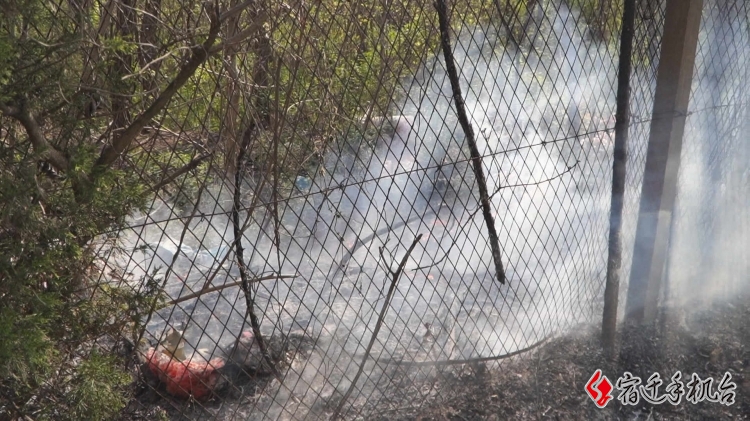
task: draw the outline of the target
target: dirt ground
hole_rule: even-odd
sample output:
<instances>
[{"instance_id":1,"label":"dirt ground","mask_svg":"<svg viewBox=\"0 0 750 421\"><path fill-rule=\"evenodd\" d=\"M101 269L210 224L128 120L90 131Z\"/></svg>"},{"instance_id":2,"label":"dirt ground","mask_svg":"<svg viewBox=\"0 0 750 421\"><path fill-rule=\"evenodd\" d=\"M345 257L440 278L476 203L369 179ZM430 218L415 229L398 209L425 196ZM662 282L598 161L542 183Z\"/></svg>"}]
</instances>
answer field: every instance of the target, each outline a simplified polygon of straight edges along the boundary
<instances>
[{"instance_id":1,"label":"dirt ground","mask_svg":"<svg viewBox=\"0 0 750 421\"><path fill-rule=\"evenodd\" d=\"M693 305L692 312L664 310L669 316L650 326L637 328L620 328L615 358L606 358L599 344L599 330L596 326L574 329L574 333L553 339L527 353L491 368L483 364L456 366L416 378L414 372L392 373L394 381L385 396L352 403L356 411L342 414L344 419L371 420L455 420L459 421L478 420L716 420L750 419L750 293L726 303L706 306L699 310ZM636 405L623 405L618 398L620 391L616 388L610 393L614 398L601 410L585 392L586 384L598 368L614 385L627 372L640 378L644 386L650 376L658 371L663 382L657 395L665 394L674 374L680 370L685 393L694 373L704 380L710 377L715 381L711 389L713 394L727 372L736 386L734 403L730 405L705 401L691 404L684 393L678 405L666 403L651 405L641 398ZM234 385L235 392L197 406L175 401L156 391L156 385L141 385L143 391L123 418L128 420L163 419L248 419L258 415L255 408L264 398L263 393L247 395L248 390L257 389L270 380L267 376ZM302 419L328 419L341 396L331 396L326 405L303 412ZM288 414L281 419L298 418L300 414Z\"/></svg>"},{"instance_id":2,"label":"dirt ground","mask_svg":"<svg viewBox=\"0 0 750 421\"><path fill-rule=\"evenodd\" d=\"M605 357L599 345L599 331L592 328L579 329L578 334L554 339L521 358L504 363L500 368L487 370L479 366L441 378L436 388L441 396L435 404L413 410L404 408L381 415L382 419L439 420L721 420L750 419L750 295L719 305L713 305L692 314L669 312L672 317L661 317L667 320L645 328L623 328L618 334L618 349L614 361ZM615 388L612 392L613 398L604 409L599 409L585 392L585 385L598 368L614 384L626 371L641 378L643 386L654 372L659 372L662 382L658 395L663 395L674 374L680 370L685 392L694 372L702 379L713 378L713 392L727 371L736 386L734 403L729 406L706 401L695 404L688 401L685 394L678 405L667 403L652 405L641 398L637 405L623 405L618 399L620 392Z\"/></svg>"}]
</instances>

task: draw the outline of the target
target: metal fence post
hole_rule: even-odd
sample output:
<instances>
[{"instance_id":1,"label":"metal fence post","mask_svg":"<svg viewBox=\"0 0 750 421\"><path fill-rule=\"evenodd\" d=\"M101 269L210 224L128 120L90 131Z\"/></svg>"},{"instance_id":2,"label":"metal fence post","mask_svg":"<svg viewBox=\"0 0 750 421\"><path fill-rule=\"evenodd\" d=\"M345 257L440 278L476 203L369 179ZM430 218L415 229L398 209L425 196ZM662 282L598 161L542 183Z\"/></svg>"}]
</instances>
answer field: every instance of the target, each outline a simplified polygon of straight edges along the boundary
<instances>
[{"instance_id":1,"label":"metal fence post","mask_svg":"<svg viewBox=\"0 0 750 421\"><path fill-rule=\"evenodd\" d=\"M639 323L651 321L655 318L668 244L670 223L674 207L684 128L688 109L703 0L668 0L654 103L640 205L626 310L626 317L629 322Z\"/></svg>"}]
</instances>

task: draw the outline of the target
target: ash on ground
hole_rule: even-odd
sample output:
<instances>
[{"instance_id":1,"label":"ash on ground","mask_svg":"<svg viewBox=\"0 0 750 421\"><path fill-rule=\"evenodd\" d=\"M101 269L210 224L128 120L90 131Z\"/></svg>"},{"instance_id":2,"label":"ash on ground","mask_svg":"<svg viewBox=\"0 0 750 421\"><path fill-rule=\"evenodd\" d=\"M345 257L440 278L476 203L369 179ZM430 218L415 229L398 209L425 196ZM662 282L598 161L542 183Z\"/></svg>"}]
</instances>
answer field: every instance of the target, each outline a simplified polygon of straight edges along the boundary
<instances>
[{"instance_id":1,"label":"ash on ground","mask_svg":"<svg viewBox=\"0 0 750 421\"><path fill-rule=\"evenodd\" d=\"M598 325L578 330L578 334L557 338L527 355L490 370L465 367L464 372L445 377L436 382L435 390L439 396L432 405L411 410L406 406L380 416L381 420L616 420L727 420L750 419L750 306L750 294L722 303L713 304L687 314L682 310L665 309L660 321L648 327L623 327L618 334L618 350L614 361L607 359L600 348ZM641 378L643 386L654 372L658 372L663 382L658 395L663 395L673 375L679 370L686 388L694 372L702 379L713 378L712 394L716 392L718 383L729 372L735 385L735 403L729 406L705 401L695 404L689 402L684 394L678 406L667 403L650 405L641 398L636 406L624 405L617 399L620 393L616 388L612 393L613 398L604 409L599 409L584 391L585 385L598 368L614 384L626 371Z\"/></svg>"},{"instance_id":2,"label":"ash on ground","mask_svg":"<svg viewBox=\"0 0 750 421\"><path fill-rule=\"evenodd\" d=\"M719 304L712 304L688 314L681 310L665 309L658 322L646 327L622 327L618 335L618 350L614 360L606 358L600 346L598 326L580 327L575 333L553 339L532 351L493 367L482 364L440 367L390 367L391 387L376 399L354 399L343 414L343 419L396 420L579 420L731 420L750 419L750 294ZM262 392L279 389L268 385L277 380L265 374L255 376L251 374L243 377L222 395L203 403L173 400L146 384L124 419L256 419L295 419L294 412L303 419L328 419L341 398L341 391L331 391L327 404L300 412L289 408L292 412L275 414L257 414L258 409L277 398ZM689 402L684 394L678 406L665 403L651 406L642 397L637 405L624 405L618 400L619 390L612 390L613 398L604 409L598 409L585 392L585 385L598 368L614 384L626 371L642 379L644 386L649 376L658 371L663 382L658 393L663 395L671 377L679 370L682 374L682 382L687 386L693 372L703 379L714 378L712 392L727 372L735 385L735 402L729 406L706 401L695 404ZM314 356L314 342L297 340L293 347L305 351L294 357L290 354L286 364L295 364L294 360Z\"/></svg>"}]
</instances>

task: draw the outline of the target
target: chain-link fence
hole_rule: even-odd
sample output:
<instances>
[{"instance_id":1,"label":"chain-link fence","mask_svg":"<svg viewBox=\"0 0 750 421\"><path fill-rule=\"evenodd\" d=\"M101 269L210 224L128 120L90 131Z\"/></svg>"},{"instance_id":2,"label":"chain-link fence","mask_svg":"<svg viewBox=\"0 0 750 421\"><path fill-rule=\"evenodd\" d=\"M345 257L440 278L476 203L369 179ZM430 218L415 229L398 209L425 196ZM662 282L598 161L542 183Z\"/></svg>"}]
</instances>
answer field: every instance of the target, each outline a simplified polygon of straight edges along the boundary
<instances>
[{"instance_id":1,"label":"chain-link fence","mask_svg":"<svg viewBox=\"0 0 750 421\"><path fill-rule=\"evenodd\" d=\"M119 287L153 299L120 336L136 348L139 384L125 413L130 418L219 419L396 418L444 400L452 393L441 382L466 367L494 366L577 324L599 321L607 265L621 0L504 0L449 3L452 51L468 116L474 130L507 281L498 282L467 138L460 125L442 51L436 8L429 1L320 2L232 1L213 16L209 7L164 0L130 1L97 6L99 28L109 25L138 40L137 72L111 75L132 83L132 95L97 95L88 115L109 121L107 128L87 134L111 146L168 91L194 59L194 73L172 92L169 105L148 117L127 148L113 151L115 166L148 185L149 203L114 231L97 237L98 287ZM745 1L705 1L685 139L668 272L670 286L697 291L694 282L728 289L745 270L747 167L747 96L749 17ZM628 279L654 98L666 1L638 0L632 60L629 140L623 227L623 279ZM207 37L177 30L186 24L209 27ZM179 48L186 40L203 42L202 48Z\"/></svg>"},{"instance_id":2,"label":"chain-link fence","mask_svg":"<svg viewBox=\"0 0 750 421\"><path fill-rule=\"evenodd\" d=\"M233 377L213 401L184 404L169 397L195 386L150 384L171 414L199 418L299 418L331 415L386 414L390 410L438 401L447 393L437 379L458 364L503 356L530 346L572 324L589 320L601 291L605 265L616 58L617 8L590 10L608 17L595 34L577 9L561 2L525 2L469 3L453 9L454 52L468 113L477 136L507 276L505 286L496 280L469 152L454 109L443 58L434 47L438 28L434 6L385 2L371 6L327 3L312 7L303 4L286 14L269 16L269 29L250 49L225 58L214 74L228 105L219 109L222 124L214 134L207 127L156 129L144 143L169 145L144 154L174 153L188 134L203 144L237 137L240 166L227 171L208 157L205 178L181 177L193 190L172 182L159 190L149 212L134 216L118 236L125 253L107 261L127 274L120 280L136 288L163 288L169 302L149 317L144 336L151 346L166 342L171 327L181 332L188 360L231 360L239 338L253 336L247 305L251 304L271 359L278 362L280 379L265 371L260 348L244 346L243 375ZM240 231L249 295L243 292L235 239ZM332 43L342 50L359 49L355 63L324 54L347 55L328 46ZM249 95L243 85L264 84ZM203 152L185 148L188 160ZM264 72L265 83L253 79ZM382 25L374 32L366 25Z\"/></svg>"},{"instance_id":3,"label":"chain-link fence","mask_svg":"<svg viewBox=\"0 0 750 421\"><path fill-rule=\"evenodd\" d=\"M743 82L748 74L748 52L745 46L750 36L748 24L748 4L740 1L706 1L704 7L692 87L689 113L686 124L675 217L672 234L672 250L668 272L671 292L681 299L687 300L700 297L704 299L725 298L737 294L746 278L747 268L747 196L748 140L747 121L749 91Z\"/></svg>"},{"instance_id":4,"label":"chain-link fence","mask_svg":"<svg viewBox=\"0 0 750 421\"><path fill-rule=\"evenodd\" d=\"M743 1L726 2L706 0L703 5L690 97L680 157L676 205L672 215L663 290L659 293L667 305L688 308L696 302L710 302L715 299L721 300L739 292L745 281L746 230L745 197L747 193L746 178L747 142L744 138L747 107L747 90L740 86L746 71L747 50L744 46L749 33L747 4ZM666 1L637 1L632 76L625 204L622 222L623 242L622 280L629 279L632 261L638 215L650 129L660 51L659 46L664 24ZM625 303L626 285L620 291L620 302Z\"/></svg>"},{"instance_id":5,"label":"chain-link fence","mask_svg":"<svg viewBox=\"0 0 750 421\"><path fill-rule=\"evenodd\" d=\"M384 31L379 48L366 45L374 39L356 39L356 24L334 36L337 27L297 27L299 39L318 39L301 50L289 40L285 51L283 32L266 34L276 56L299 55L314 84L340 83L339 91L300 92L300 103L289 103L295 87L273 86L270 101L286 100L278 112L287 127L250 131L236 123L236 132L249 138L238 155L258 154L240 163L236 185L221 177L199 182L178 219L173 198L159 198L149 213L133 218L132 228L119 234L136 252L119 265L136 274L134 286L153 276L175 304L157 310L147 325L146 336L152 344L162 341L169 327L179 328L188 349L209 359L230 354L242 332L250 330L246 307L250 298L271 355L283 369L279 381L263 371L258 350L251 348L254 360L241 364L247 376L231 377L233 384L209 403L168 405L169 411L184 416L298 418L329 415L340 410L347 416L380 414L446 398L438 380L455 364L490 359L533 345L548 335L596 315L605 266L615 82L617 18L619 9L580 9L565 3L540 1L467 6L466 10L453 9L455 57L469 114L480 145L507 272L507 287L495 280L469 156L451 100L451 88L439 52L413 40L407 22L423 22L423 40L436 38L437 25L430 5L379 10ZM725 262L708 264L701 249L720 241L719 208L738 216L737 203L725 204L743 162L738 153L742 148L743 78L747 14L731 10L745 5L706 3L681 174L680 201L670 271L672 281L729 267ZM634 64L626 233L633 234L652 107L664 3L639 1ZM335 37L343 46L374 52L370 63L338 63L330 81L321 76L328 69L304 59L326 53L320 45ZM239 216L248 275L253 280L249 299L238 285L213 292L209 289L239 280L232 219L234 185L241 186ZM322 12L349 22L374 12L344 5L320 5ZM379 73L375 88L340 69L354 65ZM301 118L331 112L318 140ZM246 122L266 118L251 106L235 111ZM236 75L254 74L236 55ZM726 218L724 228L743 239L732 220ZM294 73L279 58L274 71ZM393 296L386 294L401 260ZM413 63L414 67L390 67L392 61ZM232 136L223 125L214 137ZM685 241L680 235L699 235L698 241ZM356 105L338 104L348 95ZM339 130L336 119L352 122ZM732 256L718 251L713 259ZM700 221L696 232L691 217Z\"/></svg>"}]
</instances>

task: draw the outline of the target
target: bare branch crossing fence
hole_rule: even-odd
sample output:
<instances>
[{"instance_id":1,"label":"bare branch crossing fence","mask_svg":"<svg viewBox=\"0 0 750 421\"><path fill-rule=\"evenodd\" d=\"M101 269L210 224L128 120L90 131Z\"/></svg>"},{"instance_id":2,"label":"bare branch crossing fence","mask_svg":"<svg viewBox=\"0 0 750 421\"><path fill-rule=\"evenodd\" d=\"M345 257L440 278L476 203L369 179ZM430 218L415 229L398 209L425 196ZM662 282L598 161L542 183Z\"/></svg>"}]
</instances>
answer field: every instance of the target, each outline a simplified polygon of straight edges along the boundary
<instances>
[{"instance_id":1,"label":"bare branch crossing fence","mask_svg":"<svg viewBox=\"0 0 750 421\"><path fill-rule=\"evenodd\" d=\"M154 420L159 413L171 419L369 419L440 402L451 392L441 388L440 378L466 365L498 366L577 325L603 322L605 342L613 342L617 320L649 321L661 306L732 295L747 272L750 101L750 8L745 0L556 0L308 2L267 0L190 4L175 0L121 1L89 6L98 12L92 34L130 30L121 39L135 39L132 66L116 80L130 84L129 95L112 95L94 78L81 80L97 100L88 117L99 123L84 135L102 151L93 168L114 167L138 179L149 202L92 239L97 270L88 272L87 289L124 289L148 300L131 323L99 345L131 344L140 387L124 412ZM38 146L8 127L18 120L8 106L3 112L3 149ZM193 22L198 33L178 34L182 22Z\"/></svg>"}]
</instances>

